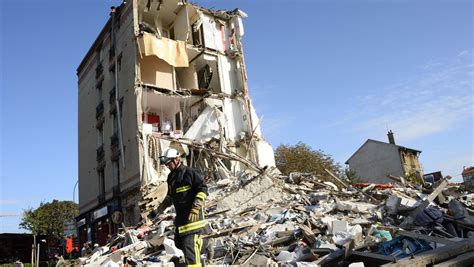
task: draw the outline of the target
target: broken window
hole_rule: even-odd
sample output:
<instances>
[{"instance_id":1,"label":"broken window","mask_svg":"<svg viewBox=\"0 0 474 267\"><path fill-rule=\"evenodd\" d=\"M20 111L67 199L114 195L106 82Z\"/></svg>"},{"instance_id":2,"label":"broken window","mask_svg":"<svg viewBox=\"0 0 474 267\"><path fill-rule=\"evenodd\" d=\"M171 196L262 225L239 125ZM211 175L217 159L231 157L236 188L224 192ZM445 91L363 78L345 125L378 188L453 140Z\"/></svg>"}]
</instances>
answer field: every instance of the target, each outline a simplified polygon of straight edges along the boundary
<instances>
[{"instance_id":1,"label":"broken window","mask_svg":"<svg viewBox=\"0 0 474 267\"><path fill-rule=\"evenodd\" d=\"M194 23L192 27L193 31L192 32L193 41L193 45L199 47L203 47L204 44L203 43L204 38L203 35L203 28L202 23Z\"/></svg>"},{"instance_id":2,"label":"broken window","mask_svg":"<svg viewBox=\"0 0 474 267\"><path fill-rule=\"evenodd\" d=\"M210 64L207 64L199 70L197 74L198 78L199 89L208 89L213 75L213 72L209 65Z\"/></svg>"}]
</instances>

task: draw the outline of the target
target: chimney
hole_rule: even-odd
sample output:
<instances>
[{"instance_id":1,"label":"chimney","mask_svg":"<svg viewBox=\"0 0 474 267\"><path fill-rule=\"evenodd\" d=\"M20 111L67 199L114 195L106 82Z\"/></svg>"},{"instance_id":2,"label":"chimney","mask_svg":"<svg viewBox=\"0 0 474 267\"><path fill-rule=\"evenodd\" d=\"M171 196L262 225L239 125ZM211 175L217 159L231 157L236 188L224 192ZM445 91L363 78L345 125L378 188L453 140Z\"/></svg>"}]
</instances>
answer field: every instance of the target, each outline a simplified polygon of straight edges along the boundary
<instances>
[{"instance_id":1,"label":"chimney","mask_svg":"<svg viewBox=\"0 0 474 267\"><path fill-rule=\"evenodd\" d=\"M387 133L388 139L390 144L394 144L395 145L394 133L390 130L389 129L388 135Z\"/></svg>"}]
</instances>

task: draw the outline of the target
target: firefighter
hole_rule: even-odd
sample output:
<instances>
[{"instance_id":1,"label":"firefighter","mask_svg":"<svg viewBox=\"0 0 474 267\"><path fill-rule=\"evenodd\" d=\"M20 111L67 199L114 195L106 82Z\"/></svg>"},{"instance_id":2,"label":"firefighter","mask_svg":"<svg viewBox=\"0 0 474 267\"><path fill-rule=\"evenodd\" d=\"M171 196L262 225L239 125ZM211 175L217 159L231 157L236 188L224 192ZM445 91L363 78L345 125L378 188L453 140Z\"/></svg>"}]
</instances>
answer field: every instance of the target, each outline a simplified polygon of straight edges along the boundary
<instances>
[{"instance_id":1,"label":"firefighter","mask_svg":"<svg viewBox=\"0 0 474 267\"><path fill-rule=\"evenodd\" d=\"M176 211L175 225L176 229L175 234L175 245L184 252L185 261L187 266L201 266L201 260L200 256L203 245L201 237L201 233L205 226L204 211L204 203L208 194L208 189L200 173L195 169L184 165L181 161L181 157L176 149L170 148L165 150L160 160L162 164L165 164L170 171L167 179L168 187L168 194L163 204L165 205L172 201Z\"/></svg>"}]
</instances>

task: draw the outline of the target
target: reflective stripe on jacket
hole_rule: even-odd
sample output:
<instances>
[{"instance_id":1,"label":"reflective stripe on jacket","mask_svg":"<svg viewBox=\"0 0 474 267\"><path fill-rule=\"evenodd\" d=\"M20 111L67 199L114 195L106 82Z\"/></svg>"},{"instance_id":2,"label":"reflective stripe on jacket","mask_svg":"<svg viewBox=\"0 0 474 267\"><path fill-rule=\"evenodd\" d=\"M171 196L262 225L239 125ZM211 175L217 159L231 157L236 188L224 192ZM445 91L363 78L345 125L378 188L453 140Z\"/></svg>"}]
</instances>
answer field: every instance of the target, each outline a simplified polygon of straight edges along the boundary
<instances>
[{"instance_id":1,"label":"reflective stripe on jacket","mask_svg":"<svg viewBox=\"0 0 474 267\"><path fill-rule=\"evenodd\" d=\"M178 234L191 234L200 231L205 225L204 211L202 208L199 213L199 220L188 224L188 218L195 199L198 198L205 200L208 193L207 187L200 173L194 169L181 164L181 165L170 173L167 180L168 184L168 195L170 196L176 211L176 215L175 224L178 229Z\"/></svg>"}]
</instances>

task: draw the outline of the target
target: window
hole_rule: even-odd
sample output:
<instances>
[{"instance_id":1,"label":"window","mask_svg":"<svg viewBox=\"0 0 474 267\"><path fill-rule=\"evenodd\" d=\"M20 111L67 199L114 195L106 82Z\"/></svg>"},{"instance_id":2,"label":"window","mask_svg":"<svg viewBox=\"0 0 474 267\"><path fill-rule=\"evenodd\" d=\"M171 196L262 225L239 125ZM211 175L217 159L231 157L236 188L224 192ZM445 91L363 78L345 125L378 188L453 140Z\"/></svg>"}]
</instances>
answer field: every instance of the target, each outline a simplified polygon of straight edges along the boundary
<instances>
[{"instance_id":1,"label":"window","mask_svg":"<svg viewBox=\"0 0 474 267\"><path fill-rule=\"evenodd\" d=\"M104 141L103 126L100 126L97 130L97 147L99 147L103 145Z\"/></svg>"},{"instance_id":2,"label":"window","mask_svg":"<svg viewBox=\"0 0 474 267\"><path fill-rule=\"evenodd\" d=\"M97 103L100 103L102 100L102 85L101 83L97 86L96 90L97 88Z\"/></svg>"},{"instance_id":3,"label":"window","mask_svg":"<svg viewBox=\"0 0 474 267\"><path fill-rule=\"evenodd\" d=\"M98 171L99 187L99 194L101 195L105 194L105 181L104 170L100 170L102 171Z\"/></svg>"},{"instance_id":4,"label":"window","mask_svg":"<svg viewBox=\"0 0 474 267\"><path fill-rule=\"evenodd\" d=\"M117 58L118 70L119 71L121 71L122 59L122 51Z\"/></svg>"},{"instance_id":5,"label":"window","mask_svg":"<svg viewBox=\"0 0 474 267\"><path fill-rule=\"evenodd\" d=\"M113 170L113 186L115 186L119 185L120 179L120 167L119 162L120 161L116 160L112 162Z\"/></svg>"}]
</instances>

